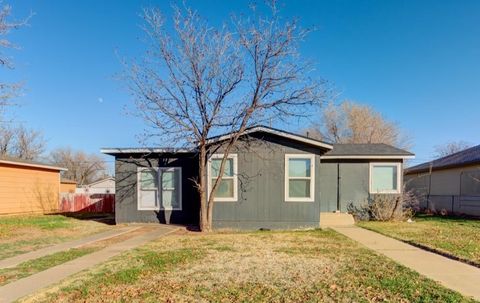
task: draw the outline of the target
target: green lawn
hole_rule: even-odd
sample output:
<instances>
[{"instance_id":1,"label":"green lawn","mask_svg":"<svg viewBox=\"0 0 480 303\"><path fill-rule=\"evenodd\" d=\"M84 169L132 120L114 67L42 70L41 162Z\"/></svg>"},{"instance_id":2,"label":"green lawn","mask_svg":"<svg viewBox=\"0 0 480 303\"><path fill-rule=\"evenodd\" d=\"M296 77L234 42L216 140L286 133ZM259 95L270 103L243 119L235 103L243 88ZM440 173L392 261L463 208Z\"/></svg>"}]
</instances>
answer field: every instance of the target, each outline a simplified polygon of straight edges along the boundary
<instances>
[{"instance_id":1,"label":"green lawn","mask_svg":"<svg viewBox=\"0 0 480 303\"><path fill-rule=\"evenodd\" d=\"M6 258L50 245L82 237L111 228L110 226L90 220L81 220L60 215L33 215L31 216L0 216L0 259Z\"/></svg>"},{"instance_id":2,"label":"green lawn","mask_svg":"<svg viewBox=\"0 0 480 303\"><path fill-rule=\"evenodd\" d=\"M314 231L198 234L192 233L166 236L139 249L131 251L113 259L94 269L71 277L61 284L24 300L31 302L218 302L473 302L396 263L361 246L355 242L331 230L316 230Z\"/></svg>"},{"instance_id":3,"label":"green lawn","mask_svg":"<svg viewBox=\"0 0 480 303\"><path fill-rule=\"evenodd\" d=\"M480 264L480 220L467 219L447 217L421 215L414 218L414 223L400 222L377 222L373 221L367 222L359 222L358 225L394 238L421 245L442 252L452 255L461 259Z\"/></svg>"}]
</instances>

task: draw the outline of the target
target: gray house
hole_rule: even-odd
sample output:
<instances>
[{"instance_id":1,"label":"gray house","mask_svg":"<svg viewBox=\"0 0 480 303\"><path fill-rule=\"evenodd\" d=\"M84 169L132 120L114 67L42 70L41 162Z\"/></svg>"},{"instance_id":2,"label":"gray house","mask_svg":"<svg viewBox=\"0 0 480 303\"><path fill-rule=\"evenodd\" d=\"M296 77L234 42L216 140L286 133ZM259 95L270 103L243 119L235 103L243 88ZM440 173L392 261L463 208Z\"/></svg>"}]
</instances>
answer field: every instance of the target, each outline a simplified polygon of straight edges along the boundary
<instances>
[{"instance_id":1,"label":"gray house","mask_svg":"<svg viewBox=\"0 0 480 303\"><path fill-rule=\"evenodd\" d=\"M311 227L318 227L323 213L346 212L349 204L358 205L364 203L371 195L379 193L398 194L402 191L403 162L414 154L383 144L330 144L303 136L263 126L249 128L228 157L224 176L216 192L213 224L215 228L228 228L249 229L268 228L277 229ZM130 222L155 222L177 224L198 224L199 210L199 200L193 181L199 175L196 149L156 148L104 148L102 152L115 157L116 203L116 219L117 223ZM222 143L231 136L227 134L209 139L209 143L218 146L216 153L210 156L207 172L209 180L216 178L222 150Z\"/></svg>"}]
</instances>

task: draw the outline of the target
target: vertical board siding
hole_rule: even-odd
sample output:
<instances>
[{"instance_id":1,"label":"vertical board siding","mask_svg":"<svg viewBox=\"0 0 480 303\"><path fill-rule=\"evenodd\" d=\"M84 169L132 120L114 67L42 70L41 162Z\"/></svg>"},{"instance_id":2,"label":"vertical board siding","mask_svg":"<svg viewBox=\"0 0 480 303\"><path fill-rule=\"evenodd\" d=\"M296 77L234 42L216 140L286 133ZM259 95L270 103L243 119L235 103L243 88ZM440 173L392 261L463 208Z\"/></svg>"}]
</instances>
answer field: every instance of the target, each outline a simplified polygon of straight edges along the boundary
<instances>
[{"instance_id":1,"label":"vertical board siding","mask_svg":"<svg viewBox=\"0 0 480 303\"><path fill-rule=\"evenodd\" d=\"M162 223L173 224L197 224L199 216L199 204L198 195L194 185L193 179L198 178L198 161L195 154L167 154L161 155L155 154L151 154L144 156L136 154L126 154L116 158L115 170L116 190L115 217L117 223L140 222ZM137 167L182 167L182 210L138 210L137 201L138 190L137 185Z\"/></svg>"},{"instance_id":2,"label":"vertical board siding","mask_svg":"<svg viewBox=\"0 0 480 303\"><path fill-rule=\"evenodd\" d=\"M31 212L52 212L57 210L59 198L60 184L60 175L59 171L8 164L1 163L0 166L0 214L30 213Z\"/></svg>"},{"instance_id":3,"label":"vertical board siding","mask_svg":"<svg viewBox=\"0 0 480 303\"><path fill-rule=\"evenodd\" d=\"M115 209L115 194L89 194L67 193L61 194L61 199L59 207L59 212L75 212L98 213L113 213Z\"/></svg>"},{"instance_id":4,"label":"vertical board siding","mask_svg":"<svg viewBox=\"0 0 480 303\"><path fill-rule=\"evenodd\" d=\"M213 224L215 228L256 229L261 228L282 229L319 226L320 204L320 156L323 152L317 148L309 148L302 144L295 144L290 141L264 134L259 140L252 139L248 143L239 143L235 150L231 152L238 155L239 196L237 202L215 202L213 218ZM285 202L285 154L315 154L315 202Z\"/></svg>"},{"instance_id":5,"label":"vertical board siding","mask_svg":"<svg viewBox=\"0 0 480 303\"><path fill-rule=\"evenodd\" d=\"M321 203L320 207L322 212L332 212L337 210L337 180L338 176L337 171L337 163L323 163L323 161L320 165L320 177L319 175L320 183L320 196Z\"/></svg>"},{"instance_id":6,"label":"vertical board siding","mask_svg":"<svg viewBox=\"0 0 480 303\"><path fill-rule=\"evenodd\" d=\"M343 212L347 211L350 205L357 206L368 203L369 195L369 163L340 163L340 210Z\"/></svg>"},{"instance_id":7,"label":"vertical board siding","mask_svg":"<svg viewBox=\"0 0 480 303\"><path fill-rule=\"evenodd\" d=\"M466 166L432 171L432 173L427 172L404 175L405 185L408 190L413 190L421 196L420 208L425 209L429 209L434 212L445 212L453 214L480 216L480 166L476 165Z\"/></svg>"}]
</instances>

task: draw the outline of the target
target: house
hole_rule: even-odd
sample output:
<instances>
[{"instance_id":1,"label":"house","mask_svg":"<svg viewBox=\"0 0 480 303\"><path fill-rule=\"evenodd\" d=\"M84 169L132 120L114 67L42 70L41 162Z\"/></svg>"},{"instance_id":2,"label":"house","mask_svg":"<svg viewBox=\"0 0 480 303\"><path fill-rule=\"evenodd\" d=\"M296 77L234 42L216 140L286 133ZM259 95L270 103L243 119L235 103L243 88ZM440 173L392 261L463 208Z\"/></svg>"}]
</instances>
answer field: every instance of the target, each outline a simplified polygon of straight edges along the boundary
<instances>
[{"instance_id":1,"label":"house","mask_svg":"<svg viewBox=\"0 0 480 303\"><path fill-rule=\"evenodd\" d=\"M58 207L60 188L60 172L67 169L59 167L37 162L13 158L4 157L0 159L0 214L38 213L42 213L56 211Z\"/></svg>"},{"instance_id":2,"label":"house","mask_svg":"<svg viewBox=\"0 0 480 303\"><path fill-rule=\"evenodd\" d=\"M319 227L321 215L338 211L345 212L350 204L358 205L367 201L370 196L377 193L399 194L402 190L403 159L414 157L412 153L383 144L330 144L307 137L264 126L259 126L248 129L229 155L224 175L216 194L213 216L213 228L256 229L260 228L283 229L290 228ZM130 222L154 222L184 224L197 224L199 215L199 198L193 180L198 179L198 156L195 149L167 148L104 148L102 152L115 157L116 199L116 219L117 223ZM217 152L210 156L208 168L209 187L216 176L222 151L222 145L231 135L227 134L212 138L207 143L217 146Z\"/></svg>"},{"instance_id":3,"label":"house","mask_svg":"<svg viewBox=\"0 0 480 303\"><path fill-rule=\"evenodd\" d=\"M77 187L77 183L76 181L67 179L61 178L60 183L60 193L74 193Z\"/></svg>"},{"instance_id":4,"label":"house","mask_svg":"<svg viewBox=\"0 0 480 303\"><path fill-rule=\"evenodd\" d=\"M415 190L422 195L421 207L430 209L434 211L444 211L454 213L480 216L480 145L478 145L453 154L408 168L405 172L405 176L406 188Z\"/></svg>"},{"instance_id":5,"label":"house","mask_svg":"<svg viewBox=\"0 0 480 303\"><path fill-rule=\"evenodd\" d=\"M115 178L111 177L107 177L83 186L81 188L77 188L76 193L98 194L115 194Z\"/></svg>"}]
</instances>

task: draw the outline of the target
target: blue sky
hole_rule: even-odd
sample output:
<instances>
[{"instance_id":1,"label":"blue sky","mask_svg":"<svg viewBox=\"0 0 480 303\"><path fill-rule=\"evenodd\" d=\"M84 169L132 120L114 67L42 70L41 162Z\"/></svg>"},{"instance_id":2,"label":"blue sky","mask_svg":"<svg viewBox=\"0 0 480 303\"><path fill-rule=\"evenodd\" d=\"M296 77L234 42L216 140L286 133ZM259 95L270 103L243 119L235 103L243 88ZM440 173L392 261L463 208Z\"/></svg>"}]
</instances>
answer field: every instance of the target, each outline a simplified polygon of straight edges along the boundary
<instances>
[{"instance_id":1,"label":"blue sky","mask_svg":"<svg viewBox=\"0 0 480 303\"><path fill-rule=\"evenodd\" d=\"M435 145L454 140L462 140L479 145L480 85L480 1L302 1L283 1L283 14L288 17L299 17L303 26L314 26L319 29L310 35L302 46L302 55L317 63L316 73L334 84L344 98L371 105L389 119L397 122L407 134L413 138L413 150L417 155L416 164L431 159ZM65 145L95 153L102 147L123 147L140 145L136 137L144 128L143 122L125 114L125 106L132 103L128 93L115 77L122 69L117 53L123 56L139 56L143 50L140 13L143 7L157 6L170 13L170 1L72 1L6 0L12 5L14 17L20 18L35 12L29 26L13 33L9 37L22 49L9 52L14 58L16 67L14 71L0 71L2 79L25 82L25 95L18 100L23 106L11 110L14 119L29 127L42 130L48 141L48 150ZM203 0L186 2L213 23L219 23L233 11L246 10L248 2ZM292 124L286 127L290 130L300 129L303 125Z\"/></svg>"}]
</instances>

